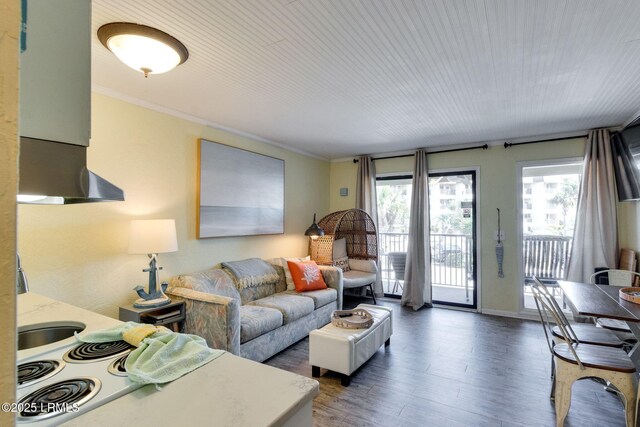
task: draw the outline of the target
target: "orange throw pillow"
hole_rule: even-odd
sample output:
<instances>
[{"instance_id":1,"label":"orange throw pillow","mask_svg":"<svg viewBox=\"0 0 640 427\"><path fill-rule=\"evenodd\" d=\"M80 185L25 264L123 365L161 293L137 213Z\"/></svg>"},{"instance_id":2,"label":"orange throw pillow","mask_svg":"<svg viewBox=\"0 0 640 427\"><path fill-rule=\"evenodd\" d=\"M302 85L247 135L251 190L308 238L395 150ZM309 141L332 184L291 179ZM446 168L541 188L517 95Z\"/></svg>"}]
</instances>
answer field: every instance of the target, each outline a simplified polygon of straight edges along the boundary
<instances>
[{"instance_id":1,"label":"orange throw pillow","mask_svg":"<svg viewBox=\"0 0 640 427\"><path fill-rule=\"evenodd\" d=\"M295 262L297 261L287 261L288 266L292 276L295 288L297 292L302 292L322 289L326 289L327 286L319 269L315 261Z\"/></svg>"}]
</instances>

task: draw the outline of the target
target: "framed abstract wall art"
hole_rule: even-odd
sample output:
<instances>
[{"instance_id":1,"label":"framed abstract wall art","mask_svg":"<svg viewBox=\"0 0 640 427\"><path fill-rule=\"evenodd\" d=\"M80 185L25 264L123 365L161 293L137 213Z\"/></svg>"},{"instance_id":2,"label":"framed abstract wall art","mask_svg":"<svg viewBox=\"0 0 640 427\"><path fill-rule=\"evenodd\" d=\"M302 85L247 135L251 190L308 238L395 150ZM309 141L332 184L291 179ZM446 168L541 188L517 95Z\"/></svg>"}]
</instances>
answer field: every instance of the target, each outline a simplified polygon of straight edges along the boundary
<instances>
[{"instance_id":1,"label":"framed abstract wall art","mask_svg":"<svg viewBox=\"0 0 640 427\"><path fill-rule=\"evenodd\" d=\"M198 177L197 238L273 234L284 234L284 160L213 142L201 138L198 143L199 163Z\"/></svg>"}]
</instances>

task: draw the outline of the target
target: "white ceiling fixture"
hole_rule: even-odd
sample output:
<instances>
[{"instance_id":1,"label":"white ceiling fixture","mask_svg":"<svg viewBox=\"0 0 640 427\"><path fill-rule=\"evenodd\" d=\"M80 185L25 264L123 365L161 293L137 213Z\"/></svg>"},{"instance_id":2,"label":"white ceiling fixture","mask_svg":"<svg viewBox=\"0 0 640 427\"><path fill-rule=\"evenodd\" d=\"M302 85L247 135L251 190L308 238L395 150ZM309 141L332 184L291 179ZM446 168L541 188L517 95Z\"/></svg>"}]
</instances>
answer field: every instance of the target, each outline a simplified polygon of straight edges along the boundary
<instances>
[{"instance_id":1,"label":"white ceiling fixture","mask_svg":"<svg viewBox=\"0 0 640 427\"><path fill-rule=\"evenodd\" d=\"M187 49L179 40L164 32L148 26L126 22L115 22L102 25L97 32L98 38L103 45L112 52L124 63L135 70L142 72L146 78L150 74L159 74L167 72L186 61L189 55Z\"/></svg>"},{"instance_id":2,"label":"white ceiling fixture","mask_svg":"<svg viewBox=\"0 0 640 427\"><path fill-rule=\"evenodd\" d=\"M342 1L320 0L208 0L92 0L94 31L103 24L116 21L145 22L169 32L188 46L191 58L172 72L152 77L144 85L95 39L93 49L93 83L98 91L182 114L330 159L360 154L376 154L437 146L519 139L584 131L593 128L621 125L640 110L640 0L390 0Z\"/></svg>"}]
</instances>

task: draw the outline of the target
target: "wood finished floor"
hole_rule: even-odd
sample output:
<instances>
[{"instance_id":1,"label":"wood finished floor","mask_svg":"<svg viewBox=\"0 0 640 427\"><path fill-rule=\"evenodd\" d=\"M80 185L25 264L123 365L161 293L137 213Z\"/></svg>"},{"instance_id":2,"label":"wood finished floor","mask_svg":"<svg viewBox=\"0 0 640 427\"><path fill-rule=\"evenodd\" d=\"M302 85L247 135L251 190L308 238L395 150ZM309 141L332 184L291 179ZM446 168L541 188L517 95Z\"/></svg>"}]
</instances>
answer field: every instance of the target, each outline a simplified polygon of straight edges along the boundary
<instances>
[{"instance_id":1,"label":"wood finished floor","mask_svg":"<svg viewBox=\"0 0 640 427\"><path fill-rule=\"evenodd\" d=\"M393 308L393 333L390 347L380 349L369 361L353 374L350 387L341 387L339 375L323 370L320 379L320 394L314 399L313 412L314 426L340 427L365 426L555 426L554 403L549 399L550 381L550 358L540 323L436 308L414 311L401 306L396 301L386 300L378 303ZM581 380L574 385L571 408L564 426L625 426L623 405L616 397L591 380ZM297 343L264 363L311 378L311 367L308 363L308 338ZM344 303L353 306L360 302L372 303L368 300L357 301L352 299Z\"/></svg>"}]
</instances>

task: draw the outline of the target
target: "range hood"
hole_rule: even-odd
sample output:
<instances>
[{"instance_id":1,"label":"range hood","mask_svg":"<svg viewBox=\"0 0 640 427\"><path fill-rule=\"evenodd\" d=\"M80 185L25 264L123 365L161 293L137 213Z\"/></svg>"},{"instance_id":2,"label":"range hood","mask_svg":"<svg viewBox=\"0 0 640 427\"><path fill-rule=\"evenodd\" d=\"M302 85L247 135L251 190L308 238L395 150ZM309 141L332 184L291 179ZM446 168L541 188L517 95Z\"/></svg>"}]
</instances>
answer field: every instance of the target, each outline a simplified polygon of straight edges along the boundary
<instances>
[{"instance_id":1,"label":"range hood","mask_svg":"<svg viewBox=\"0 0 640 427\"><path fill-rule=\"evenodd\" d=\"M18 202L32 204L67 204L109 201L124 201L124 194L122 190L99 176L88 170L86 166L86 153L87 147L25 137L21 137L19 169L19 187Z\"/></svg>"},{"instance_id":2,"label":"range hood","mask_svg":"<svg viewBox=\"0 0 640 427\"><path fill-rule=\"evenodd\" d=\"M88 170L86 164L86 151L91 138L91 0L26 0L22 2L23 15L20 63L20 158L18 203L39 204L65 204L124 200L123 191Z\"/></svg>"}]
</instances>

